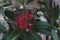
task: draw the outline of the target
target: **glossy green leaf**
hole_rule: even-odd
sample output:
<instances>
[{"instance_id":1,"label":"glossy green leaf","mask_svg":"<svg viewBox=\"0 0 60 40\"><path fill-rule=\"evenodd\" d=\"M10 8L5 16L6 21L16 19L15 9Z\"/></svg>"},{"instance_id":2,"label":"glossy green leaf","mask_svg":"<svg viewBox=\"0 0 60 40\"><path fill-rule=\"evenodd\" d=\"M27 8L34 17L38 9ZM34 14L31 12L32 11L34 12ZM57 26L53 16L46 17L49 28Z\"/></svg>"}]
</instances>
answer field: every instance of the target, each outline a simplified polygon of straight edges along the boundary
<instances>
[{"instance_id":1,"label":"glossy green leaf","mask_svg":"<svg viewBox=\"0 0 60 40\"><path fill-rule=\"evenodd\" d=\"M45 34L46 35L50 35L50 33L53 28L49 23L40 21L41 22L37 22L34 28L36 30L41 33Z\"/></svg>"},{"instance_id":2,"label":"glossy green leaf","mask_svg":"<svg viewBox=\"0 0 60 40\"><path fill-rule=\"evenodd\" d=\"M14 19L15 17L14 13L13 12L9 10L5 10L5 16L6 16L11 19Z\"/></svg>"},{"instance_id":3,"label":"glossy green leaf","mask_svg":"<svg viewBox=\"0 0 60 40\"><path fill-rule=\"evenodd\" d=\"M49 29L53 27L49 24L49 23L41 21L39 21L41 22L37 21L35 26L38 28L39 27L41 29Z\"/></svg>"},{"instance_id":4,"label":"glossy green leaf","mask_svg":"<svg viewBox=\"0 0 60 40\"><path fill-rule=\"evenodd\" d=\"M52 35L49 33L52 33L48 30L45 30L41 29L37 31L48 36L48 35Z\"/></svg>"},{"instance_id":5,"label":"glossy green leaf","mask_svg":"<svg viewBox=\"0 0 60 40\"><path fill-rule=\"evenodd\" d=\"M55 30L53 30L51 31L51 35L53 39L54 40L59 40L57 33L56 34Z\"/></svg>"}]
</instances>

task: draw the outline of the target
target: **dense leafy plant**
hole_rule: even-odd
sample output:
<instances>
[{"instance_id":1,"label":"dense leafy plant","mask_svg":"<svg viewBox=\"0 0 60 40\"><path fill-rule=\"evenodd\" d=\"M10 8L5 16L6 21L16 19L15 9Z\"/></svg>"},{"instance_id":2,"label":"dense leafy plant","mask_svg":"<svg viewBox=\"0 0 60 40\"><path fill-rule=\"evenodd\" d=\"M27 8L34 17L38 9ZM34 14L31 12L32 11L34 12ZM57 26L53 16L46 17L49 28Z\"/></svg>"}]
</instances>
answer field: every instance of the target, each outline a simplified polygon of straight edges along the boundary
<instances>
[{"instance_id":1,"label":"dense leafy plant","mask_svg":"<svg viewBox=\"0 0 60 40\"><path fill-rule=\"evenodd\" d=\"M8 24L9 25L9 29L5 31L5 27L4 29L3 25L0 24L0 31L4 33L4 35L2 39L3 40L42 40L40 36L41 35L36 34L39 32L48 36L51 35L52 39L55 40L59 40L58 35L55 31L57 28L55 26L56 19L58 18L59 12L59 6L58 5L53 7L54 8L50 7L53 9L46 8L49 6L47 4L49 3L47 2L42 1L38 0L40 1L36 3L39 3L41 5L40 9L36 9L36 11L35 12L31 11L33 9L25 9L24 2L24 0L20 0L20 1L24 7L23 9L16 8L16 10L14 11L10 11L12 10L5 9L5 13L3 14L5 14L4 18ZM45 13L45 12L47 13L43 15L46 17L46 18L48 22L41 21L38 19L36 19L34 18L38 16L37 12L40 11L41 11ZM31 0L29 0L27 3L31 2ZM42 7L43 4L44 7ZM50 2L49 5L51 4ZM34 8L33 10L35 10ZM39 15L39 17L40 17L40 16ZM6 17L7 17L7 18L6 19Z\"/></svg>"}]
</instances>

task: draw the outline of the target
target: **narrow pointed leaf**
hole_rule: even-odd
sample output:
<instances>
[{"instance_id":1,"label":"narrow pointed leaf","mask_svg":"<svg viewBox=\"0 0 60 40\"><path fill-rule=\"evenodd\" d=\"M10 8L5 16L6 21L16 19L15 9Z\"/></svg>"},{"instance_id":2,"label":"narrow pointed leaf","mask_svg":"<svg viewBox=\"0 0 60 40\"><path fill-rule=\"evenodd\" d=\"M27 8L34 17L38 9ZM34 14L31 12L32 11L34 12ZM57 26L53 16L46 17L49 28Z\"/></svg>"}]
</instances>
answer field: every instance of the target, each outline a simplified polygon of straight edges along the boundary
<instances>
[{"instance_id":1,"label":"narrow pointed leaf","mask_svg":"<svg viewBox=\"0 0 60 40\"><path fill-rule=\"evenodd\" d=\"M37 34L38 33L34 31L30 31L33 36L35 39L36 40L42 40L41 37Z\"/></svg>"},{"instance_id":2,"label":"narrow pointed leaf","mask_svg":"<svg viewBox=\"0 0 60 40\"><path fill-rule=\"evenodd\" d=\"M53 39L54 40L59 40L57 33L54 31L56 30L52 30L51 35Z\"/></svg>"},{"instance_id":3,"label":"narrow pointed leaf","mask_svg":"<svg viewBox=\"0 0 60 40\"><path fill-rule=\"evenodd\" d=\"M5 33L3 40L13 40L17 39L20 34L20 32L14 31L10 32L9 31L6 35Z\"/></svg>"}]
</instances>

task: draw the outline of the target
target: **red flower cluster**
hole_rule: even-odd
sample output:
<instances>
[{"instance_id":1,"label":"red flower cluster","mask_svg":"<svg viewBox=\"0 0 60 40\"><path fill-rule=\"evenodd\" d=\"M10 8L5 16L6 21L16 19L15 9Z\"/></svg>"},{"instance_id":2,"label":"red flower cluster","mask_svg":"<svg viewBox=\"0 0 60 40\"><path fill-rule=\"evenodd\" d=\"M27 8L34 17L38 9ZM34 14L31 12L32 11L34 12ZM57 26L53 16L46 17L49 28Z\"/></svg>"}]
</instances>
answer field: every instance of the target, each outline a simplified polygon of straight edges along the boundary
<instances>
[{"instance_id":1,"label":"red flower cluster","mask_svg":"<svg viewBox=\"0 0 60 40\"><path fill-rule=\"evenodd\" d=\"M24 14L26 15L23 14L18 16L16 19L17 24L19 29L22 30L30 31L33 25L34 24L29 22L32 20L33 20L34 16L34 15L29 12L30 13Z\"/></svg>"}]
</instances>

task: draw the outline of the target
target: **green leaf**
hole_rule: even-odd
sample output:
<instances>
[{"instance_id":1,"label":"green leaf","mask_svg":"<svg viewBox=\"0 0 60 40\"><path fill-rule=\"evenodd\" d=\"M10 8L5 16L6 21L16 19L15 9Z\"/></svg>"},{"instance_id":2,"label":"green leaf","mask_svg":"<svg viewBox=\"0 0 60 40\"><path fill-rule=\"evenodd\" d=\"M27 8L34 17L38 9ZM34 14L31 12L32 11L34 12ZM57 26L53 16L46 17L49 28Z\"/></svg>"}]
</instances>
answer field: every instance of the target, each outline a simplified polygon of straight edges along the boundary
<instances>
[{"instance_id":1,"label":"green leaf","mask_svg":"<svg viewBox=\"0 0 60 40\"><path fill-rule=\"evenodd\" d=\"M53 28L49 23L40 21L41 22L37 21L39 22L36 22L36 24L34 28L36 30L41 33L45 34L46 35L50 35L50 33Z\"/></svg>"},{"instance_id":2,"label":"green leaf","mask_svg":"<svg viewBox=\"0 0 60 40\"><path fill-rule=\"evenodd\" d=\"M59 5L57 5L52 11L51 16L52 14L51 18L52 16L53 21L56 21L57 17L58 19L59 13Z\"/></svg>"},{"instance_id":3,"label":"green leaf","mask_svg":"<svg viewBox=\"0 0 60 40\"><path fill-rule=\"evenodd\" d=\"M11 3L12 5L11 0L0 0L0 6L6 7L7 6L11 5ZM8 1L8 2L7 3L7 1Z\"/></svg>"},{"instance_id":4,"label":"green leaf","mask_svg":"<svg viewBox=\"0 0 60 40\"><path fill-rule=\"evenodd\" d=\"M20 33L22 34L19 36L19 39L24 40L35 40L35 37L34 39L30 32L27 32L25 31ZM18 39L17 38L17 40L18 40Z\"/></svg>"},{"instance_id":5,"label":"green leaf","mask_svg":"<svg viewBox=\"0 0 60 40\"><path fill-rule=\"evenodd\" d=\"M0 23L0 30L1 32L5 32L6 28Z\"/></svg>"},{"instance_id":6,"label":"green leaf","mask_svg":"<svg viewBox=\"0 0 60 40\"><path fill-rule=\"evenodd\" d=\"M42 8L42 6L39 10L38 8L37 11L41 11L46 12L48 11L48 8L46 7Z\"/></svg>"},{"instance_id":7,"label":"green leaf","mask_svg":"<svg viewBox=\"0 0 60 40\"><path fill-rule=\"evenodd\" d=\"M30 30L31 36L32 34L35 39L36 40L42 40L41 37L36 33L38 32L36 32L32 30L31 32Z\"/></svg>"},{"instance_id":8,"label":"green leaf","mask_svg":"<svg viewBox=\"0 0 60 40\"><path fill-rule=\"evenodd\" d=\"M24 31L24 33L23 31L19 37L20 39L18 40L41 40L40 36L36 33L38 32L32 31L28 32Z\"/></svg>"},{"instance_id":9,"label":"green leaf","mask_svg":"<svg viewBox=\"0 0 60 40\"><path fill-rule=\"evenodd\" d=\"M39 32L48 36L48 35L52 35L49 33L52 33L48 30L46 30L40 29Z\"/></svg>"},{"instance_id":10,"label":"green leaf","mask_svg":"<svg viewBox=\"0 0 60 40\"><path fill-rule=\"evenodd\" d=\"M41 22L37 21L35 26L38 28L43 29L49 29L53 27L49 24L49 23L41 21L39 21Z\"/></svg>"},{"instance_id":11,"label":"green leaf","mask_svg":"<svg viewBox=\"0 0 60 40\"><path fill-rule=\"evenodd\" d=\"M47 7L48 2L44 1L41 1L39 0L38 3L43 5Z\"/></svg>"},{"instance_id":12,"label":"green leaf","mask_svg":"<svg viewBox=\"0 0 60 40\"><path fill-rule=\"evenodd\" d=\"M53 40L59 40L58 35L55 31L56 30L52 30L51 33L51 37L52 35Z\"/></svg>"},{"instance_id":13,"label":"green leaf","mask_svg":"<svg viewBox=\"0 0 60 40\"><path fill-rule=\"evenodd\" d=\"M14 19L15 17L14 13L13 12L9 10L5 10L5 16L6 16L11 19Z\"/></svg>"},{"instance_id":14,"label":"green leaf","mask_svg":"<svg viewBox=\"0 0 60 40\"><path fill-rule=\"evenodd\" d=\"M58 32L59 40L60 40L60 29Z\"/></svg>"},{"instance_id":15,"label":"green leaf","mask_svg":"<svg viewBox=\"0 0 60 40\"><path fill-rule=\"evenodd\" d=\"M20 0L20 3L24 4L24 0Z\"/></svg>"},{"instance_id":16,"label":"green leaf","mask_svg":"<svg viewBox=\"0 0 60 40\"><path fill-rule=\"evenodd\" d=\"M60 30L58 30L58 32L59 40L60 40Z\"/></svg>"},{"instance_id":17,"label":"green leaf","mask_svg":"<svg viewBox=\"0 0 60 40\"><path fill-rule=\"evenodd\" d=\"M5 34L4 35L3 40L13 40L17 39L20 34L20 32L16 31L10 31Z\"/></svg>"},{"instance_id":18,"label":"green leaf","mask_svg":"<svg viewBox=\"0 0 60 40\"><path fill-rule=\"evenodd\" d=\"M4 3L6 3L6 0L0 0L0 6Z\"/></svg>"}]
</instances>

